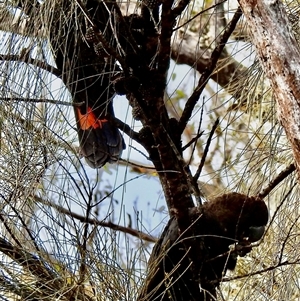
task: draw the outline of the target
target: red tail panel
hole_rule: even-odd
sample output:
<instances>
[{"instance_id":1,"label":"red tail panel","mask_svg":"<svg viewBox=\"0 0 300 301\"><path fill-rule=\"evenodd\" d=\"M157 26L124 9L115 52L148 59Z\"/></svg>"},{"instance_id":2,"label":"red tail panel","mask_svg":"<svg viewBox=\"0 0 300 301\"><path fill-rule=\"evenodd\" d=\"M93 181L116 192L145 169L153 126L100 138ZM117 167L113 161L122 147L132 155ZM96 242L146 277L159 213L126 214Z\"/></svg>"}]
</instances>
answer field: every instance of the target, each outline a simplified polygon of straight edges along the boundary
<instances>
[{"instance_id":1,"label":"red tail panel","mask_svg":"<svg viewBox=\"0 0 300 301\"><path fill-rule=\"evenodd\" d=\"M88 107L87 112L86 114L81 114L81 112L79 108L77 108L78 120L78 124L81 130L85 130L101 128L103 127L102 124L102 123L107 122L109 121L106 119L97 119L94 113L90 107Z\"/></svg>"},{"instance_id":2,"label":"red tail panel","mask_svg":"<svg viewBox=\"0 0 300 301\"><path fill-rule=\"evenodd\" d=\"M81 151L87 162L92 168L100 168L107 162L111 163L118 160L121 155L125 145L123 138L117 128L108 121L105 117L101 118L97 118L93 110L89 107L87 108L86 113L83 113L79 107L75 107L75 114L77 122L78 133Z\"/></svg>"}]
</instances>

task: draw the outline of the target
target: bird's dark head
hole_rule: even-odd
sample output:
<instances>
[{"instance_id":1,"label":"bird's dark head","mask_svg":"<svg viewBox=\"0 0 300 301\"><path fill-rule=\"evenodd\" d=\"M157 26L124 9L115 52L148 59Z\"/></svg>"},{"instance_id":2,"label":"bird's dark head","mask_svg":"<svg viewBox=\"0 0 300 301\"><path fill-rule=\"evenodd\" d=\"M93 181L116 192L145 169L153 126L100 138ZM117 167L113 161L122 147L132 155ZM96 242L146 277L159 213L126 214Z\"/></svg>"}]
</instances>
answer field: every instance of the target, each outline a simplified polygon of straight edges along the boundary
<instances>
[{"instance_id":1,"label":"bird's dark head","mask_svg":"<svg viewBox=\"0 0 300 301\"><path fill-rule=\"evenodd\" d=\"M228 247L232 245L230 256L228 259L226 256L226 269L234 270L238 256L244 256L251 251L252 248L251 243L261 239L265 231L265 227L268 221L268 210L266 205L263 200L238 193L228 193L220 196L204 204L203 211L207 218L216 222L218 226L215 234L217 238L211 240L218 248L220 253L222 249L224 253ZM225 262L219 263L215 262L215 270L219 265L224 267Z\"/></svg>"},{"instance_id":2,"label":"bird's dark head","mask_svg":"<svg viewBox=\"0 0 300 301\"><path fill-rule=\"evenodd\" d=\"M226 236L235 240L238 242L244 241L244 242L248 241L249 243L257 241L262 238L265 230L265 227L268 221L268 210L266 205L263 200L257 198L234 192L234 193L225 194L207 202L205 211L209 213L215 219L218 221Z\"/></svg>"}]
</instances>

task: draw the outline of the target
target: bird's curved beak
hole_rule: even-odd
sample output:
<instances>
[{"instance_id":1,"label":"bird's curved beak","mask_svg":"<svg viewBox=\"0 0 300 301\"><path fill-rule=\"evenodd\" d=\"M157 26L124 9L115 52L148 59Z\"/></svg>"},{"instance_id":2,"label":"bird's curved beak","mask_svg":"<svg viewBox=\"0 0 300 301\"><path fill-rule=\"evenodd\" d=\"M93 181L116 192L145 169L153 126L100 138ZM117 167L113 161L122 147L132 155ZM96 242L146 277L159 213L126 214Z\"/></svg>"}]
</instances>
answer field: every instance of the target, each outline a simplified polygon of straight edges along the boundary
<instances>
[{"instance_id":1,"label":"bird's curved beak","mask_svg":"<svg viewBox=\"0 0 300 301\"><path fill-rule=\"evenodd\" d=\"M261 239L265 231L265 226L260 226L256 227L252 226L253 227L249 227L249 234L248 241L253 242L255 242Z\"/></svg>"}]
</instances>

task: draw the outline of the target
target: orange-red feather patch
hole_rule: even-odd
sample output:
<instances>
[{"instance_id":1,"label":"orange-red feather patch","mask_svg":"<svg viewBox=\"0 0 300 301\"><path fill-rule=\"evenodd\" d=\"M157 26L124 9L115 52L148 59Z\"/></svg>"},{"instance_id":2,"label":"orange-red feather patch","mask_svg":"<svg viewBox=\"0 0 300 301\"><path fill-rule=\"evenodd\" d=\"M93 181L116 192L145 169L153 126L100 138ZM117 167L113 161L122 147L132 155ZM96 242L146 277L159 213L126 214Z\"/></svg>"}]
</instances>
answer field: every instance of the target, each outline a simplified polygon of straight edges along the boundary
<instances>
[{"instance_id":1,"label":"orange-red feather patch","mask_svg":"<svg viewBox=\"0 0 300 301\"><path fill-rule=\"evenodd\" d=\"M88 113L84 114L81 113L79 108L76 108L78 116L78 120L79 126L81 130L87 130L91 128L95 129L100 128L102 128L102 123L107 122L109 121L106 119L97 119L94 113L90 107L87 108L87 112Z\"/></svg>"}]
</instances>

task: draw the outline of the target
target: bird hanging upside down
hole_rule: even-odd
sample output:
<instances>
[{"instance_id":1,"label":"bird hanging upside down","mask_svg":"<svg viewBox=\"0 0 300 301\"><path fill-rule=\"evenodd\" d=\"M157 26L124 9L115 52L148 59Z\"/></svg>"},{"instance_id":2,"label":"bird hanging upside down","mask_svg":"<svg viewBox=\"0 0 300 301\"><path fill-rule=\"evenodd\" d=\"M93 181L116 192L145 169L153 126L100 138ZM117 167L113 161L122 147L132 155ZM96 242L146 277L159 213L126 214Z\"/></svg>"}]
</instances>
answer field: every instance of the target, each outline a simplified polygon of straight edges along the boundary
<instances>
[{"instance_id":1,"label":"bird hanging upside down","mask_svg":"<svg viewBox=\"0 0 300 301\"><path fill-rule=\"evenodd\" d=\"M74 106L80 146L82 154L85 158L89 166L93 168L101 168L106 162L112 163L117 161L120 157L125 146L123 138L116 126L112 124L109 117L115 116L114 115L112 104L111 101L107 107L105 114L104 114L102 109L94 108L88 104L84 104L83 106Z\"/></svg>"}]
</instances>

